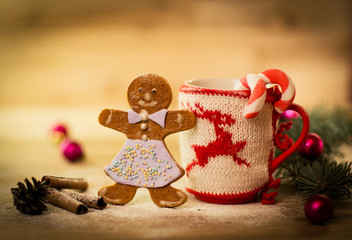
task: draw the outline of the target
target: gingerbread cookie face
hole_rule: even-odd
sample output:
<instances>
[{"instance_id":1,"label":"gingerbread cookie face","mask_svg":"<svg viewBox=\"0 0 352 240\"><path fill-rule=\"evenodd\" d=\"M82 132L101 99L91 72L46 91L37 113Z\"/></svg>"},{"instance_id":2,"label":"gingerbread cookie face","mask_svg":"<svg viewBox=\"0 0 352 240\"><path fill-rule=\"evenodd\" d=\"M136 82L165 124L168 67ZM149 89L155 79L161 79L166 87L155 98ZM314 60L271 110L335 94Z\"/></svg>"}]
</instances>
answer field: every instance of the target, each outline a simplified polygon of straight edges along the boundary
<instances>
[{"instance_id":1,"label":"gingerbread cookie face","mask_svg":"<svg viewBox=\"0 0 352 240\"><path fill-rule=\"evenodd\" d=\"M162 109L166 109L170 105L172 98L172 93L171 88L167 81L163 78L155 74L146 74L138 77L131 82L128 88L127 96L129 104L133 111L140 113L141 110L144 110L151 114L158 111Z\"/></svg>"}]
</instances>

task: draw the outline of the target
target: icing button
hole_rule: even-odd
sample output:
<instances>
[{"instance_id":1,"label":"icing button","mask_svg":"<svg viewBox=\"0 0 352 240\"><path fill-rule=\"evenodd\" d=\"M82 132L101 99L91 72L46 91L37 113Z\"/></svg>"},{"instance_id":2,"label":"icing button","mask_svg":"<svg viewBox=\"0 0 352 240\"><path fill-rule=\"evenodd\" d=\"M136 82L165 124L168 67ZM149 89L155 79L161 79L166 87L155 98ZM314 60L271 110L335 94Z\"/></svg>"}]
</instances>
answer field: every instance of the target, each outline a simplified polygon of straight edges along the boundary
<instances>
[{"instance_id":1,"label":"icing button","mask_svg":"<svg viewBox=\"0 0 352 240\"><path fill-rule=\"evenodd\" d=\"M148 128L148 127L147 123L141 123L141 126L140 126L142 130L144 130Z\"/></svg>"},{"instance_id":2,"label":"icing button","mask_svg":"<svg viewBox=\"0 0 352 240\"><path fill-rule=\"evenodd\" d=\"M147 111L145 110L141 110L140 114L142 122L143 121L147 121L149 117L149 115Z\"/></svg>"},{"instance_id":3,"label":"icing button","mask_svg":"<svg viewBox=\"0 0 352 240\"><path fill-rule=\"evenodd\" d=\"M148 140L148 136L144 134L144 136L143 134L141 138L143 141L147 141Z\"/></svg>"}]
</instances>

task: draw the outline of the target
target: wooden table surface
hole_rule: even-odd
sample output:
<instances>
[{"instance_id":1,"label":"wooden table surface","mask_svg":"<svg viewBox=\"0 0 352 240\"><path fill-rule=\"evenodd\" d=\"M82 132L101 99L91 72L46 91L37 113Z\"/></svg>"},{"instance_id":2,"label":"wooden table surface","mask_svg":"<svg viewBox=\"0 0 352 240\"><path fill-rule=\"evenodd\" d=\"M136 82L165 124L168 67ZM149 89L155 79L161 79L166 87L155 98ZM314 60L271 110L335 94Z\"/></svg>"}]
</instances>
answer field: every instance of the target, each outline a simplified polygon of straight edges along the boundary
<instances>
[{"instance_id":1,"label":"wooden table surface","mask_svg":"<svg viewBox=\"0 0 352 240\"><path fill-rule=\"evenodd\" d=\"M326 225L320 226L312 224L305 218L303 210L304 201L291 187L281 187L276 205L262 205L258 202L240 205L220 205L201 202L189 194L189 200L181 207L174 209L162 209L155 206L152 202L147 191L140 188L133 201L125 206L119 206L109 205L105 210L93 210L84 215L77 215L62 209L49 205L49 210L42 215L36 216L23 215L15 209L10 191L10 187L15 187L18 181L23 181L25 177L33 177L40 178L45 175L72 177L83 177L88 181L89 187L87 193L96 194L99 188L112 183L111 179L104 174L103 169L117 153L123 144L125 137L121 134L99 126L95 121L97 112L93 110L72 109L70 116L72 138L79 141L82 145L86 156L83 162L73 164L64 160L59 151L58 147L50 142L47 137L50 122L58 115L64 114L68 109L41 109L1 111L1 126L8 124L8 129L3 128L3 134L14 133L0 139L1 164L0 169L0 227L2 239L64 239L68 238L101 239L113 239L117 238L126 239L232 239L236 237L243 239L309 239L313 238L328 239L346 239L352 236L352 201L347 201L335 207L334 217ZM171 135L166 142L176 159L180 160L177 135ZM184 178L173 185L178 188L184 189L186 184ZM352 156L352 149L346 148L347 159ZM19 133L13 130L13 125L18 125ZM95 127L99 134L94 136ZM52 117L41 117L46 114ZM34 129L31 136L31 131L25 129Z\"/></svg>"}]
</instances>

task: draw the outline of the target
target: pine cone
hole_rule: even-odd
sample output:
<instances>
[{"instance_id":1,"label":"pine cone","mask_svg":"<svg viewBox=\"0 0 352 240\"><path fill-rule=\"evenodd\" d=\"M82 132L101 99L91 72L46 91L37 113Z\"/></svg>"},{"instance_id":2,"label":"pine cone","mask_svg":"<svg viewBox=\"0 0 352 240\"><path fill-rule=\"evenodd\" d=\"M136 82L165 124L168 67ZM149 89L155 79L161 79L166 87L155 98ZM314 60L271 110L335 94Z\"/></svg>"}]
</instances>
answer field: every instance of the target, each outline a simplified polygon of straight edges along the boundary
<instances>
[{"instance_id":1,"label":"pine cone","mask_svg":"<svg viewBox=\"0 0 352 240\"><path fill-rule=\"evenodd\" d=\"M13 195L14 200L14 204L16 207L16 209L25 214L36 215L42 214L42 212L47 210L46 206L43 202L46 197L47 193L48 185L48 181L38 181L32 176L33 185L26 177L25 181L26 185L21 182L18 182L18 188L10 188Z\"/></svg>"}]
</instances>

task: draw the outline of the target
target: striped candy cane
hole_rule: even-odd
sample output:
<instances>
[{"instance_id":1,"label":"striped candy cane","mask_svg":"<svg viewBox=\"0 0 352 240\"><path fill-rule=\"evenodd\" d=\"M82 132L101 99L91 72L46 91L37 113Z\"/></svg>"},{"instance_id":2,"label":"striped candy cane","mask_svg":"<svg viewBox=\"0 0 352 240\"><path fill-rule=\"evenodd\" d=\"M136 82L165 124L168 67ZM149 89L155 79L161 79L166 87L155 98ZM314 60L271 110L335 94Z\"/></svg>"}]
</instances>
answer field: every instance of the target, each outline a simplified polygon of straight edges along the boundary
<instances>
[{"instance_id":1,"label":"striped candy cane","mask_svg":"<svg viewBox=\"0 0 352 240\"><path fill-rule=\"evenodd\" d=\"M257 116L263 106L265 102L266 96L266 84L277 84L281 87L282 93L281 99L274 104L275 108L277 112L281 113L287 109L293 101L295 96L295 88L290 78L287 74L280 70L276 69L270 69L258 74L249 74L242 78L237 82L235 86L235 90L251 90L251 94L247 105L244 110L243 115L247 118L253 118Z\"/></svg>"}]
</instances>

